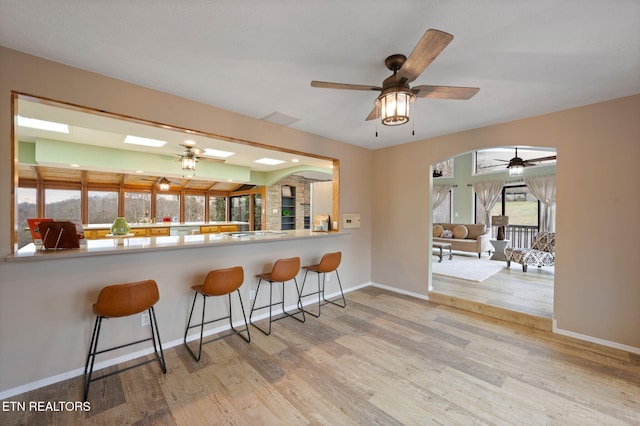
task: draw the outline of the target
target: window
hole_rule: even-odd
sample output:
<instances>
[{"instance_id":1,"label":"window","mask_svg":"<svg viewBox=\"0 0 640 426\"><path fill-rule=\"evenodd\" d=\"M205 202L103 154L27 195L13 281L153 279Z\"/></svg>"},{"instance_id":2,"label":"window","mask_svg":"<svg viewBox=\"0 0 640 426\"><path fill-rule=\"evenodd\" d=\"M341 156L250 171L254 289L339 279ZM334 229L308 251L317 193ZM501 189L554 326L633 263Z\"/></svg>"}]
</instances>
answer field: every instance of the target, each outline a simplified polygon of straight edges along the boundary
<instances>
[{"instance_id":1,"label":"window","mask_svg":"<svg viewBox=\"0 0 640 426\"><path fill-rule=\"evenodd\" d=\"M253 194L254 206L254 213L253 230L262 230L262 198L261 194Z\"/></svg>"},{"instance_id":2,"label":"window","mask_svg":"<svg viewBox=\"0 0 640 426\"><path fill-rule=\"evenodd\" d=\"M209 201L209 221L226 221L226 197L222 196L210 196Z\"/></svg>"},{"instance_id":3,"label":"window","mask_svg":"<svg viewBox=\"0 0 640 426\"><path fill-rule=\"evenodd\" d=\"M80 190L68 189L46 189L44 194L45 198L45 217L56 219L67 219L77 221L81 221L81 194Z\"/></svg>"},{"instance_id":4,"label":"window","mask_svg":"<svg viewBox=\"0 0 640 426\"><path fill-rule=\"evenodd\" d=\"M200 222L204 221L205 211L205 199L204 195L185 195L185 216L184 221L189 222Z\"/></svg>"},{"instance_id":5,"label":"window","mask_svg":"<svg viewBox=\"0 0 640 426\"><path fill-rule=\"evenodd\" d=\"M453 170L454 162L452 158L448 159L433 165L433 173L435 178L437 174L441 175L436 177L454 177Z\"/></svg>"},{"instance_id":6,"label":"window","mask_svg":"<svg viewBox=\"0 0 640 426\"><path fill-rule=\"evenodd\" d=\"M503 187L501 194L490 212L490 217L496 215L505 215L509 217L509 226L539 227L540 207L539 202L530 192L526 185L513 185ZM476 223L483 223L485 215L485 211L475 196L476 212Z\"/></svg>"},{"instance_id":7,"label":"window","mask_svg":"<svg viewBox=\"0 0 640 426\"><path fill-rule=\"evenodd\" d=\"M151 192L133 192L127 191L125 194L124 207L125 219L130 223L134 223L138 222L138 219L146 217L151 210ZM158 215L159 217L163 216Z\"/></svg>"},{"instance_id":8,"label":"window","mask_svg":"<svg viewBox=\"0 0 640 426\"><path fill-rule=\"evenodd\" d=\"M452 191L450 190L447 195L444 201L433 210L433 223L451 223Z\"/></svg>"},{"instance_id":9,"label":"window","mask_svg":"<svg viewBox=\"0 0 640 426\"><path fill-rule=\"evenodd\" d=\"M509 216L509 225L539 226L539 202L530 192L526 185L519 185L517 186L506 187L503 189L504 205L504 214Z\"/></svg>"},{"instance_id":10,"label":"window","mask_svg":"<svg viewBox=\"0 0 640 426\"><path fill-rule=\"evenodd\" d=\"M491 148L489 149L479 150L475 152L474 174L481 174L506 172L509 160L515 156L515 148ZM552 149L538 149L518 148L518 156L524 160L548 158L542 161L536 161L534 165L526 166L531 167L541 165L551 165L556 163L555 157L556 151Z\"/></svg>"},{"instance_id":11,"label":"window","mask_svg":"<svg viewBox=\"0 0 640 426\"><path fill-rule=\"evenodd\" d=\"M27 228L28 225L27 218L38 218L36 204L36 188L31 188L19 187L17 195L18 203L18 213L17 226L20 231L18 235L18 249L32 242L31 234Z\"/></svg>"},{"instance_id":12,"label":"window","mask_svg":"<svg viewBox=\"0 0 640 426\"><path fill-rule=\"evenodd\" d=\"M156 201L156 209L157 221L163 221L163 218L170 217L172 222L180 222L180 194L168 194L164 193L162 194L157 194Z\"/></svg>"},{"instance_id":13,"label":"window","mask_svg":"<svg viewBox=\"0 0 640 426\"><path fill-rule=\"evenodd\" d=\"M250 201L248 195L244 195L242 196L234 196L230 198L231 204L231 210L230 221L236 221L249 222L250 218Z\"/></svg>"},{"instance_id":14,"label":"window","mask_svg":"<svg viewBox=\"0 0 640 426\"><path fill-rule=\"evenodd\" d=\"M88 193L88 224L99 224L112 223L116 217L118 217L118 191L104 191L90 190Z\"/></svg>"}]
</instances>

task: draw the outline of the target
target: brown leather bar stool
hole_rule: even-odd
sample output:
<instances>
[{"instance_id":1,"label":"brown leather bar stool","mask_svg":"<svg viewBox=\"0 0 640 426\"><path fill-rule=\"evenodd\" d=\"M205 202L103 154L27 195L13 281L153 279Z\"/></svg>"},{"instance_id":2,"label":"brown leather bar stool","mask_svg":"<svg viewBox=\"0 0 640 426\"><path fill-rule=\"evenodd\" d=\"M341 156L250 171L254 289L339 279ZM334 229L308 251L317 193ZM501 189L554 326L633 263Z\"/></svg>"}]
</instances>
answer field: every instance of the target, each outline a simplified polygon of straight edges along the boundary
<instances>
[{"instance_id":1,"label":"brown leather bar stool","mask_svg":"<svg viewBox=\"0 0 640 426\"><path fill-rule=\"evenodd\" d=\"M250 323L255 327L266 335L271 334L271 323L283 318L291 317L301 322L305 322L304 310L302 308L299 295L300 295L296 277L300 270L300 257L294 257L292 258L280 259L275 262L271 272L260 274L256 276L259 280L250 314ZM298 297L297 304L299 311L292 313L286 312L284 302L285 282L294 280L296 288L296 294ZM269 326L268 330L264 330L253 323L252 318L254 311L269 307ZM257 307L255 307L261 284L264 280L270 283L269 289L270 295L269 304ZM273 282L282 282L282 301L273 303ZM272 307L280 305L285 316L273 319L272 314ZM303 314L301 318L293 316L299 313Z\"/></svg>"},{"instance_id":2,"label":"brown leather bar stool","mask_svg":"<svg viewBox=\"0 0 640 426\"><path fill-rule=\"evenodd\" d=\"M244 278L244 269L240 266L230 268L213 270L208 273L203 284L191 287L195 292L192 307L184 337L184 344L196 361L200 361L203 342L203 333L204 325L225 319L229 319L231 329L245 340L250 343L250 334L247 322L242 299L239 288L243 284ZM211 296L223 296L228 295L229 308L227 316L215 318L206 322L204 321L205 317L206 299ZM245 326L245 330L238 330L233 326L232 315L232 306L231 295L234 291L237 292ZM198 355L194 353L187 343L187 335L190 328L200 327L200 337ZM202 318L199 324L191 325L191 321L198 294L202 295L203 300L202 311ZM207 343L227 337L228 333L211 340ZM246 337L240 332L246 330Z\"/></svg>"},{"instance_id":3,"label":"brown leather bar stool","mask_svg":"<svg viewBox=\"0 0 640 426\"><path fill-rule=\"evenodd\" d=\"M330 303L339 306L343 308L346 307L346 301L341 284L337 269L341 261L341 252L335 252L333 253L328 253L323 256L319 264L314 265L304 266L305 273L300 293L300 299L307 296L318 294L318 315L314 314L308 311L304 312L316 317L320 317L322 304ZM325 293L326 275L335 271L341 295L341 297L332 301L325 298ZM317 273L318 281L318 290L315 292L304 294L304 286L306 281L307 273L311 271ZM336 302L342 298L342 304ZM322 276L322 284L320 278L321 274ZM323 299L325 303L321 303Z\"/></svg>"},{"instance_id":4,"label":"brown leather bar stool","mask_svg":"<svg viewBox=\"0 0 640 426\"><path fill-rule=\"evenodd\" d=\"M85 367L84 380L84 401L88 399L89 386L93 382L136 367L158 360L163 373L166 374L166 366L162 349L154 308L159 299L159 294L156 282L152 280L146 280L137 282L107 286L102 289L96 302L93 306L93 312L97 315ZM103 319L124 317L144 312L145 310L149 313L151 337L133 342L102 350L97 350L100 332ZM96 378L92 378L93 369L96 355L117 349L152 340L155 358L106 374Z\"/></svg>"}]
</instances>

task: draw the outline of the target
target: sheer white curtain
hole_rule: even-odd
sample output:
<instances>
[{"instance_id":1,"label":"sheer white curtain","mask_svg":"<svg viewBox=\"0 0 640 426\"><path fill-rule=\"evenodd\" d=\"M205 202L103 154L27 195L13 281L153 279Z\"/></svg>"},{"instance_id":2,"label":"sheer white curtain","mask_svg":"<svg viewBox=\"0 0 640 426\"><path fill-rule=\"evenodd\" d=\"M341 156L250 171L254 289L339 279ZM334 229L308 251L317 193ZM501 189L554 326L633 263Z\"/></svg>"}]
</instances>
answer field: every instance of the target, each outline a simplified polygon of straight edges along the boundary
<instances>
[{"instance_id":1,"label":"sheer white curtain","mask_svg":"<svg viewBox=\"0 0 640 426\"><path fill-rule=\"evenodd\" d=\"M494 182L486 182L476 183L472 185L473 189L477 196L479 202L485 210L484 224L489 228L491 226L490 217L490 211L494 206L500 195L505 181L496 181Z\"/></svg>"},{"instance_id":2,"label":"sheer white curtain","mask_svg":"<svg viewBox=\"0 0 640 426\"><path fill-rule=\"evenodd\" d=\"M525 178L525 183L531 192L543 205L541 217L541 232L555 232L555 216L556 194L556 189L555 176L541 176L537 177Z\"/></svg>"},{"instance_id":3,"label":"sheer white curtain","mask_svg":"<svg viewBox=\"0 0 640 426\"><path fill-rule=\"evenodd\" d=\"M452 185L433 185L432 193L432 197L433 209L437 208L439 205L443 203L452 187Z\"/></svg>"}]
</instances>

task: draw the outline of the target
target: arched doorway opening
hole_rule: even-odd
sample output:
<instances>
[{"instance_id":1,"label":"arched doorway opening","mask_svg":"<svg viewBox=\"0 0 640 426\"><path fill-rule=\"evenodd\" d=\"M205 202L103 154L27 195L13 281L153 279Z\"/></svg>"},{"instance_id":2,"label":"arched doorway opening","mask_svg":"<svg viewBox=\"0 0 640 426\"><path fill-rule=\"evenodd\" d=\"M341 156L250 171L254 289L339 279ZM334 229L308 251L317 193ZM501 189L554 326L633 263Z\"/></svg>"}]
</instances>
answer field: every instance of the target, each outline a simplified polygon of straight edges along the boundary
<instances>
[{"instance_id":1,"label":"arched doorway opening","mask_svg":"<svg viewBox=\"0 0 640 426\"><path fill-rule=\"evenodd\" d=\"M542 161L526 163L524 174L520 176L510 176L507 166L514 155L515 147L511 146L464 152L431 165L431 203L439 202L430 214L431 242L447 241L433 234L440 231L433 224L470 224L470 228L486 222L485 218L499 215L510 217L506 240L513 240L513 246L528 245L541 227L540 203L526 185L526 180L541 176L556 176L555 149L543 147L518 147L518 156L526 160L546 158ZM520 265L512 263L510 268L492 252L468 252L455 244L450 261L446 247L444 256L440 257L439 249L434 247L430 272L429 299L436 302L547 330L552 328L554 286L555 282L554 268L529 268L525 274ZM486 211L474 190L474 185L487 182L501 182L502 189L495 203ZM488 247L495 252L496 229L489 223L488 231L494 244Z\"/></svg>"}]
</instances>

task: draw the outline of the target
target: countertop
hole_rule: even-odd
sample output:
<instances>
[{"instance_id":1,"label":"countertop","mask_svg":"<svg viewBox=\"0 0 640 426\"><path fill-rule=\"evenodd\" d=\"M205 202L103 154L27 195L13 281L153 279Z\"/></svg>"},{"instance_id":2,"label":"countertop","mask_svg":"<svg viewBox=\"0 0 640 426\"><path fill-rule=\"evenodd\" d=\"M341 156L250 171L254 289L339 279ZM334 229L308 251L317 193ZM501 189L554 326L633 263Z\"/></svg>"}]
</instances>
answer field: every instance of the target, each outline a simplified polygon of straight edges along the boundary
<instances>
[{"instance_id":1,"label":"countertop","mask_svg":"<svg viewBox=\"0 0 640 426\"><path fill-rule=\"evenodd\" d=\"M79 249L42 250L36 248L33 243L24 246L16 253L5 257L5 262L52 260L81 257L125 254L135 252L145 252L161 250L174 250L215 246L268 242L287 240L324 238L345 235L346 233L337 231L323 232L318 232L307 230L295 230L291 231L242 231L224 233L172 236L138 237L126 237L120 245L118 239L84 240Z\"/></svg>"}]
</instances>

